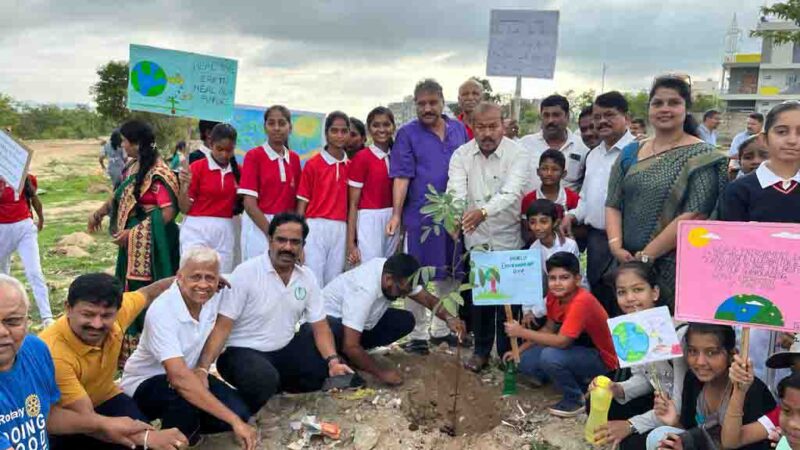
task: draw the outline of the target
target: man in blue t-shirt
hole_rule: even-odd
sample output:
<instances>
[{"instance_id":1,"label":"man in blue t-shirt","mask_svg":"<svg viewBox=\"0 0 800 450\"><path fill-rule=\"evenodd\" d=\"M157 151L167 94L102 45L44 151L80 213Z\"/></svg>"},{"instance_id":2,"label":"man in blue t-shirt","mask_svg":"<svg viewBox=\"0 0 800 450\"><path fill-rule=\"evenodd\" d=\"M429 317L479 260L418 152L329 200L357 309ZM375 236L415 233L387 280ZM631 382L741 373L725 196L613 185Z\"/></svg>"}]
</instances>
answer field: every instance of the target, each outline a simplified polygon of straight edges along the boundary
<instances>
[{"instance_id":1,"label":"man in blue t-shirt","mask_svg":"<svg viewBox=\"0 0 800 450\"><path fill-rule=\"evenodd\" d=\"M55 381L54 366L48 348L39 338L27 335L27 319L29 303L26 293L20 282L9 276L0 274L0 450L17 449L49 449L48 434L91 434L106 441L122 444L131 447L133 443L128 437L150 428L147 424L127 418L111 418L97 415L89 420L81 415L55 405L61 396Z\"/></svg>"}]
</instances>

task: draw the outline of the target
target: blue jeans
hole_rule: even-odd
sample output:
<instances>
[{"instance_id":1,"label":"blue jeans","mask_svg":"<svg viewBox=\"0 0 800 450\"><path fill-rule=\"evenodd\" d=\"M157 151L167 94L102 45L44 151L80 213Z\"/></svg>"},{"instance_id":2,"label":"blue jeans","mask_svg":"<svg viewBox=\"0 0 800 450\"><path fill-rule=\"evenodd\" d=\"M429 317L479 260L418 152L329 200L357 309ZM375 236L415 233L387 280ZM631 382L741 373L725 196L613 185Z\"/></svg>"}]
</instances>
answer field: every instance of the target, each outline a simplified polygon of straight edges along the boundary
<instances>
[{"instance_id":1,"label":"blue jeans","mask_svg":"<svg viewBox=\"0 0 800 450\"><path fill-rule=\"evenodd\" d=\"M536 345L528 349L520 357L519 372L525 375L534 377L543 382L550 380L561 390L565 400L581 404L584 391L594 377L607 373L608 369L603 362L597 349L574 345L564 349Z\"/></svg>"}]
</instances>

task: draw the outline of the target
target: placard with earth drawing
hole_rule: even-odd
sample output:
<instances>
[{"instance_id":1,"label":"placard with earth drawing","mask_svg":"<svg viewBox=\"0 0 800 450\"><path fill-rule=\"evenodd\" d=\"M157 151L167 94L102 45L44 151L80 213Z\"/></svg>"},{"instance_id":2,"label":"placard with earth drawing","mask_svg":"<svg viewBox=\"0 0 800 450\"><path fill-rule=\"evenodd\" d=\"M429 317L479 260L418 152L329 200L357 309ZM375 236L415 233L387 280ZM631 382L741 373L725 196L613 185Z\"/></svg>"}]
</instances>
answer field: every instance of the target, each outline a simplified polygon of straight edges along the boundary
<instances>
[{"instance_id":1,"label":"placard with earth drawing","mask_svg":"<svg viewBox=\"0 0 800 450\"><path fill-rule=\"evenodd\" d=\"M623 368L681 357L683 352L667 306L662 306L612 318L607 321L617 356L620 364Z\"/></svg>"},{"instance_id":2,"label":"placard with earth drawing","mask_svg":"<svg viewBox=\"0 0 800 450\"><path fill-rule=\"evenodd\" d=\"M292 131L289 137L288 147L299 155L302 163L306 161L319 152L325 146L324 131L325 114L321 113L295 110L291 110ZM266 139L264 127L264 114L266 107L243 105L236 105L230 122L237 129L236 158L241 163L246 152L253 148L263 145Z\"/></svg>"},{"instance_id":3,"label":"placard with earth drawing","mask_svg":"<svg viewBox=\"0 0 800 450\"><path fill-rule=\"evenodd\" d=\"M238 64L237 60L199 54L130 44L129 77L127 96L127 107L132 110L138 110L170 115L226 122L232 119L234 105Z\"/></svg>"},{"instance_id":4,"label":"placard with earth drawing","mask_svg":"<svg viewBox=\"0 0 800 450\"><path fill-rule=\"evenodd\" d=\"M473 286L472 290L473 304L477 306L508 305L516 304L537 306L543 310L544 306L542 283L542 263L539 251L521 250L511 251L471 251L470 256L470 276Z\"/></svg>"},{"instance_id":5,"label":"placard with earth drawing","mask_svg":"<svg viewBox=\"0 0 800 450\"><path fill-rule=\"evenodd\" d=\"M679 223L678 236L675 315L678 320L748 326L793 332L800 331L800 302L797 297L800 292L800 224L776 223L697 221L683 221Z\"/></svg>"}]
</instances>

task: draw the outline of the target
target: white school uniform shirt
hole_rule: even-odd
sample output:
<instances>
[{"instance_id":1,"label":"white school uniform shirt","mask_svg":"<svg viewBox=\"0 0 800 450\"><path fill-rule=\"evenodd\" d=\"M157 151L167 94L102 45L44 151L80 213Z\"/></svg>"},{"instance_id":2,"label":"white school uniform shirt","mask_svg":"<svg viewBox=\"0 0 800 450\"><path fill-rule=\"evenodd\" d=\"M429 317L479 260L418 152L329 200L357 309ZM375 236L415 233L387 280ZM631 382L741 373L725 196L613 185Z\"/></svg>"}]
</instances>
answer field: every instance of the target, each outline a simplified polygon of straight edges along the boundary
<instances>
[{"instance_id":1,"label":"white school uniform shirt","mask_svg":"<svg viewBox=\"0 0 800 450\"><path fill-rule=\"evenodd\" d=\"M239 265L234 271L229 279L232 289L231 296L219 307L219 314L229 318L235 322L225 346L249 348L264 352L276 351L286 346L294 336L297 324L303 319L307 322L317 322L325 318L321 296L316 277L308 267L295 265L288 285L283 282L271 263L269 251Z\"/></svg>"},{"instance_id":2,"label":"white school uniform shirt","mask_svg":"<svg viewBox=\"0 0 800 450\"><path fill-rule=\"evenodd\" d=\"M563 180L565 186L576 192L580 192L583 181L587 156L590 150L583 142L581 137L567 129L567 140L559 150L564 154L566 161L566 175ZM529 166L528 170L530 178L525 192L536 190L541 184L537 171L542 153L551 147L545 140L541 131L540 132L522 137L518 143L528 150Z\"/></svg>"},{"instance_id":3,"label":"white school uniform shirt","mask_svg":"<svg viewBox=\"0 0 800 450\"><path fill-rule=\"evenodd\" d=\"M361 332L373 329L384 315L391 303L383 294L381 279L386 258L374 258L338 276L322 290L322 296L324 300L324 307L326 315L342 319L343 325L356 331ZM416 286L409 295L418 295L422 290L422 286Z\"/></svg>"},{"instance_id":4,"label":"white school uniform shirt","mask_svg":"<svg viewBox=\"0 0 800 450\"><path fill-rule=\"evenodd\" d=\"M628 130L610 149L605 142L602 142L590 152L586 160L586 170L578 204L576 208L567 213L574 215L579 223L583 223L597 229L604 230L606 226L605 219L605 205L607 196L610 174L613 166L621 154L621 150L636 139Z\"/></svg>"},{"instance_id":5,"label":"white school uniform shirt","mask_svg":"<svg viewBox=\"0 0 800 450\"><path fill-rule=\"evenodd\" d=\"M573 254L580 259L580 252L577 243L572 238L565 237L562 243L557 235L554 235L554 243L552 247L545 247L538 239L528 248L533 251L539 251L541 255L541 267L546 277L547 273L546 264L547 259L554 254L560 252L568 252ZM524 305L522 310L526 312L532 311L536 317L544 317L546 314L546 303L545 306L540 309ZM584 276L580 285L589 288Z\"/></svg>"},{"instance_id":6,"label":"white school uniform shirt","mask_svg":"<svg viewBox=\"0 0 800 450\"><path fill-rule=\"evenodd\" d=\"M197 321L191 316L176 282L172 283L171 287L154 300L147 312L144 328L139 344L131 357L126 361L120 386L125 394L132 397L141 383L152 377L166 373L162 362L175 358L183 358L187 366L192 369L196 366L207 338L213 329L222 297L231 291L225 290L219 292L203 305Z\"/></svg>"}]
</instances>

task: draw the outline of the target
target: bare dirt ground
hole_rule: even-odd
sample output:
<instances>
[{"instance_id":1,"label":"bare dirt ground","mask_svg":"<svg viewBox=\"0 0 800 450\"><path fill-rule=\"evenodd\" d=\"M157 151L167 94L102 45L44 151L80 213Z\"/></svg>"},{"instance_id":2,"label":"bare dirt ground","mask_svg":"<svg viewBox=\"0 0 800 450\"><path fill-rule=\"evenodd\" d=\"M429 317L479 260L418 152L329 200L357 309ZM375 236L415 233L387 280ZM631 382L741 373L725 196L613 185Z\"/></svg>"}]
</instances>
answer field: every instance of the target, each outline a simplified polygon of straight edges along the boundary
<instances>
[{"instance_id":1,"label":"bare dirt ground","mask_svg":"<svg viewBox=\"0 0 800 450\"><path fill-rule=\"evenodd\" d=\"M551 388L532 390L520 384L518 394L505 398L501 396L503 375L497 368L478 375L461 369L453 350L437 348L428 356L409 356L395 346L378 356L383 364L396 366L406 381L401 387L386 388L368 378L368 388L356 392L279 395L272 399L253 421L259 429L261 449L347 449L368 450L443 449L447 450L466 449L487 450L516 449L539 450L588 448L582 438L583 417L561 420L548 415L545 409L559 398ZM31 169L41 180L51 177L66 181L89 175L103 175L97 161L100 148L100 140L28 141L34 153ZM45 205L50 226L75 227L101 202L95 198ZM314 414L320 419L338 424L342 431L339 440L318 437L305 441L301 432L293 430L292 423ZM197 448L231 450L238 448L228 433L209 437ZM60 266L46 275L61 289L65 288L75 273ZM443 426L452 424L454 382L458 375L460 379L455 436L441 432ZM100 257L113 261L113 246L104 244L91 248L94 260ZM81 267L79 258L74 260L73 269ZM468 357L470 350L463 350L462 358ZM71 265L67 258L60 265Z\"/></svg>"}]
</instances>

